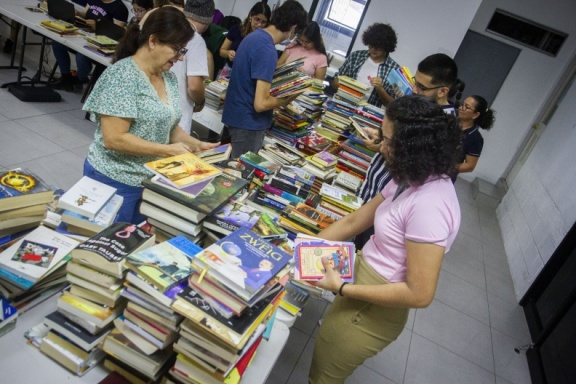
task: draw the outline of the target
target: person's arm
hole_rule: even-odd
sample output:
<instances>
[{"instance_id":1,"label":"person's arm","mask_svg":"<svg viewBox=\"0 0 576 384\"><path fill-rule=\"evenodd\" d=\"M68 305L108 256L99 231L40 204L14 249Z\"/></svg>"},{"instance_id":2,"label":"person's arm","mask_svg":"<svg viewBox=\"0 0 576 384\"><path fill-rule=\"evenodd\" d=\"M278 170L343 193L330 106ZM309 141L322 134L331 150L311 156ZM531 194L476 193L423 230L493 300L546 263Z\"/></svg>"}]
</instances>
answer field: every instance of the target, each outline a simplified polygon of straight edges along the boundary
<instances>
[{"instance_id":1,"label":"person's arm","mask_svg":"<svg viewBox=\"0 0 576 384\"><path fill-rule=\"evenodd\" d=\"M457 165L458 172L461 173L472 172L475 168L478 162L479 158L479 156L474 156L466 154L465 162Z\"/></svg>"},{"instance_id":2,"label":"person's arm","mask_svg":"<svg viewBox=\"0 0 576 384\"><path fill-rule=\"evenodd\" d=\"M91 5L87 4L84 9L80 10L75 9L75 15L79 16L83 18L85 18L90 6Z\"/></svg>"},{"instance_id":3,"label":"person's arm","mask_svg":"<svg viewBox=\"0 0 576 384\"><path fill-rule=\"evenodd\" d=\"M430 305L434 297L436 289L445 248L436 244L426 243L419 243L407 240L405 244L407 256L406 261L406 281L394 283L373 285L347 284L341 290L343 296L376 304L382 306L400 308L424 308ZM342 280L339 274L331 268L328 258L323 258L322 262L326 272L324 278L315 284L322 288L338 293L342 285Z\"/></svg>"},{"instance_id":4,"label":"person's arm","mask_svg":"<svg viewBox=\"0 0 576 384\"><path fill-rule=\"evenodd\" d=\"M127 23L116 19L113 19L114 24L115 24L121 27L125 27Z\"/></svg>"},{"instance_id":5,"label":"person's arm","mask_svg":"<svg viewBox=\"0 0 576 384\"><path fill-rule=\"evenodd\" d=\"M216 143L203 142L186 133L181 127L177 127L173 129L170 135L170 143L186 146L189 150L191 152L195 153L214 148L220 145L220 142Z\"/></svg>"},{"instance_id":6,"label":"person's arm","mask_svg":"<svg viewBox=\"0 0 576 384\"><path fill-rule=\"evenodd\" d=\"M327 67L323 67L321 68L317 68L315 69L314 78L321 80L324 80L326 75L327 69Z\"/></svg>"},{"instance_id":7,"label":"person's arm","mask_svg":"<svg viewBox=\"0 0 576 384\"><path fill-rule=\"evenodd\" d=\"M206 50L207 65L208 71L208 75L210 79L210 80L214 79L215 65L214 61L214 57L211 51L207 49Z\"/></svg>"},{"instance_id":8,"label":"person's arm","mask_svg":"<svg viewBox=\"0 0 576 384\"><path fill-rule=\"evenodd\" d=\"M236 52L235 51L230 49L232 45L232 41L227 38L225 38L219 50L219 53L221 57L226 59L230 61L234 61L235 56Z\"/></svg>"},{"instance_id":9,"label":"person's arm","mask_svg":"<svg viewBox=\"0 0 576 384\"><path fill-rule=\"evenodd\" d=\"M363 232L374 224L375 212L379 205L384 201L384 197L379 193L357 210L348 214L341 219L333 223L325 229L318 233L317 237L328 240L341 241L348 241L354 236Z\"/></svg>"},{"instance_id":10,"label":"person's arm","mask_svg":"<svg viewBox=\"0 0 576 384\"><path fill-rule=\"evenodd\" d=\"M270 95L271 83L263 80L257 80L254 101L253 105L256 112L262 112L276 108L280 107L287 104L299 96L299 94L294 95L280 98L276 98Z\"/></svg>"},{"instance_id":11,"label":"person's arm","mask_svg":"<svg viewBox=\"0 0 576 384\"><path fill-rule=\"evenodd\" d=\"M287 60L288 56L288 53L286 48L278 60L277 64L277 68L278 67L285 64Z\"/></svg>"},{"instance_id":12,"label":"person's arm","mask_svg":"<svg viewBox=\"0 0 576 384\"><path fill-rule=\"evenodd\" d=\"M380 100L384 106L388 105L390 102L394 101L394 98L390 95L389 95L384 87L384 81L382 78L378 77L372 77L370 80L371 85L373 86L376 91L378 95Z\"/></svg>"},{"instance_id":13,"label":"person's arm","mask_svg":"<svg viewBox=\"0 0 576 384\"><path fill-rule=\"evenodd\" d=\"M172 144L163 144L151 142L141 138L129 132L132 119L106 115L101 115L101 127L104 145L107 150L113 150L122 153L137 156L154 156L163 158L186 153L193 151L186 143L171 141Z\"/></svg>"},{"instance_id":14,"label":"person's arm","mask_svg":"<svg viewBox=\"0 0 576 384\"><path fill-rule=\"evenodd\" d=\"M371 140L367 140L361 137L360 138L365 146L369 149L374 152L379 152L381 144L380 141L379 137L378 130L371 128L366 127L362 129L370 136Z\"/></svg>"},{"instance_id":15,"label":"person's arm","mask_svg":"<svg viewBox=\"0 0 576 384\"><path fill-rule=\"evenodd\" d=\"M205 95L204 78L201 76L187 76L187 93L190 98L194 101L195 105L193 111L196 112L200 112L204 108L205 100Z\"/></svg>"}]
</instances>

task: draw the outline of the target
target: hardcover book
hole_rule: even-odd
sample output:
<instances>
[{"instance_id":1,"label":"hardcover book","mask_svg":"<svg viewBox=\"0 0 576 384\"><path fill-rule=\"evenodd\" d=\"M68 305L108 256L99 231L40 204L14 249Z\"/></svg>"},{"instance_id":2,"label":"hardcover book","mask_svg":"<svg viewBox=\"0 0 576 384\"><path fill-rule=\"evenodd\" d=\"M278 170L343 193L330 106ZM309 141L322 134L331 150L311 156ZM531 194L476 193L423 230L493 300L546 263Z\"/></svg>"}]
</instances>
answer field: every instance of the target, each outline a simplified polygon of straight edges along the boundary
<instances>
[{"instance_id":1,"label":"hardcover book","mask_svg":"<svg viewBox=\"0 0 576 384\"><path fill-rule=\"evenodd\" d=\"M221 207L233 196L249 184L246 180L224 173L215 177L208 186L201 191L201 193L194 197L188 195L174 188L159 185L150 182L150 180L144 180L143 186L157 193L170 198L186 206L203 213L209 215Z\"/></svg>"},{"instance_id":2,"label":"hardcover book","mask_svg":"<svg viewBox=\"0 0 576 384\"><path fill-rule=\"evenodd\" d=\"M201 270L208 268L208 272L221 279L223 283L235 291L250 297L259 290L291 261L292 257L277 247L245 228L240 228L199 253L193 260L193 264Z\"/></svg>"},{"instance_id":3,"label":"hardcover book","mask_svg":"<svg viewBox=\"0 0 576 384\"><path fill-rule=\"evenodd\" d=\"M241 227L252 228L257 222L261 215L260 211L241 202L234 201L236 202L230 202L225 205L219 210L205 220L203 225L207 228L220 233L229 234L237 229Z\"/></svg>"},{"instance_id":4,"label":"hardcover book","mask_svg":"<svg viewBox=\"0 0 576 384\"><path fill-rule=\"evenodd\" d=\"M103 183L92 179L84 175L79 181L61 196L58 202L58 207L68 210L93 220L108 202L116 194L116 189Z\"/></svg>"},{"instance_id":5,"label":"hardcover book","mask_svg":"<svg viewBox=\"0 0 576 384\"><path fill-rule=\"evenodd\" d=\"M40 226L13 244L0 254L0 269L3 273L1 275L17 286L27 289L31 287L44 276L51 272L68 253L78 245L78 242L63 235L57 233L53 230L45 227Z\"/></svg>"},{"instance_id":6,"label":"hardcover book","mask_svg":"<svg viewBox=\"0 0 576 384\"><path fill-rule=\"evenodd\" d=\"M294 279L301 280L317 281L324 277L324 268L322 264L322 257L328 257L332 268L337 271L345 282L353 282L353 267L355 255L355 247L353 242L339 242L326 240L309 236L305 236L299 235L295 241L295 249L294 253L296 261L296 265L294 273Z\"/></svg>"},{"instance_id":7,"label":"hardcover book","mask_svg":"<svg viewBox=\"0 0 576 384\"><path fill-rule=\"evenodd\" d=\"M176 188L181 188L203 181L207 179L211 179L220 174L221 170L206 162L197 156L191 153L178 155L150 162L144 164L144 166L162 178Z\"/></svg>"},{"instance_id":8,"label":"hardcover book","mask_svg":"<svg viewBox=\"0 0 576 384\"><path fill-rule=\"evenodd\" d=\"M0 211L5 211L18 208L41 204L46 204L50 202L52 198L53 191L43 180L33 173L26 169L17 168L9 171L0 172Z\"/></svg>"},{"instance_id":9,"label":"hardcover book","mask_svg":"<svg viewBox=\"0 0 576 384\"><path fill-rule=\"evenodd\" d=\"M168 290L189 276L192 270L189 264L194 256L203 249L183 236L179 236L140 251L129 255L126 260L128 267L145 280L157 287L162 293Z\"/></svg>"},{"instance_id":10,"label":"hardcover book","mask_svg":"<svg viewBox=\"0 0 576 384\"><path fill-rule=\"evenodd\" d=\"M77 262L117 277L122 277L125 270L125 258L131 253L150 246L154 244L155 236L147 233L141 228L131 224L119 222L112 225L79 245L72 253L72 259Z\"/></svg>"}]
</instances>

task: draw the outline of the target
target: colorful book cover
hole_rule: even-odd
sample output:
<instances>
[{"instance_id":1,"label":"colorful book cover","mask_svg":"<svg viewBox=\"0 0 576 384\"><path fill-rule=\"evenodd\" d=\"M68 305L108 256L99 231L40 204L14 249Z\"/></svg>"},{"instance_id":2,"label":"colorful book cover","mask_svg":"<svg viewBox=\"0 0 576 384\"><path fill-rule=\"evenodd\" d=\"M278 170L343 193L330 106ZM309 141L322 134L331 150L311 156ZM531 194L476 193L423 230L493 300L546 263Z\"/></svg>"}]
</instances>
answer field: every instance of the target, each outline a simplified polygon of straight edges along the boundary
<instances>
[{"instance_id":1,"label":"colorful book cover","mask_svg":"<svg viewBox=\"0 0 576 384\"><path fill-rule=\"evenodd\" d=\"M287 234L285 230L277 224L275 220L271 216L266 213L262 213L261 217L251 229L255 233L264 239L273 240L286 238Z\"/></svg>"},{"instance_id":2,"label":"colorful book cover","mask_svg":"<svg viewBox=\"0 0 576 384\"><path fill-rule=\"evenodd\" d=\"M341 275L343 281L349 282L353 282L353 267L355 255L355 247L353 242L336 242L308 236L298 236L295 241L295 249L294 253L296 261L295 275L295 279L314 281L321 280L324 276L324 268L322 264L322 257L329 257L331 267Z\"/></svg>"},{"instance_id":3,"label":"colorful book cover","mask_svg":"<svg viewBox=\"0 0 576 384\"><path fill-rule=\"evenodd\" d=\"M410 83L406 80L398 68L390 72L386 80L392 86L394 94L398 97L406 96L412 94L412 88Z\"/></svg>"},{"instance_id":4,"label":"colorful book cover","mask_svg":"<svg viewBox=\"0 0 576 384\"><path fill-rule=\"evenodd\" d=\"M195 197L201 193L204 189L206 187L211 183L212 179L208 179L203 181L202 181L183 188L179 188L178 191L185 193L191 197ZM156 175L151 180L151 182L172 188L174 187L171 184L161 177Z\"/></svg>"},{"instance_id":5,"label":"colorful book cover","mask_svg":"<svg viewBox=\"0 0 576 384\"><path fill-rule=\"evenodd\" d=\"M291 261L292 257L283 251L246 228L241 228L207 248L196 256L193 263L200 262L204 265L196 264L203 268L207 267L213 270L242 290L253 293L260 289Z\"/></svg>"},{"instance_id":6,"label":"colorful book cover","mask_svg":"<svg viewBox=\"0 0 576 384\"><path fill-rule=\"evenodd\" d=\"M43 180L33 173L26 169L17 168L9 171L0 172L0 210L5 210L18 208L29 205L47 203L52 199L52 189ZM31 204L27 203L4 207L5 204L11 204L16 200L28 200L22 197L29 195L37 195L36 197L41 198L41 201L35 201ZM10 198L18 198L13 200Z\"/></svg>"},{"instance_id":7,"label":"colorful book cover","mask_svg":"<svg viewBox=\"0 0 576 384\"><path fill-rule=\"evenodd\" d=\"M320 229L324 229L326 228L335 221L332 217L322 213L306 204L302 203L298 203L294 208L290 210L289 215L294 216L298 218L302 221L309 225Z\"/></svg>"},{"instance_id":8,"label":"colorful book cover","mask_svg":"<svg viewBox=\"0 0 576 384\"><path fill-rule=\"evenodd\" d=\"M217 176L202 190L200 194L194 197L185 194L174 188L161 186L146 180L142 183L145 187L165 196L170 198L193 209L208 215L215 211L225 204L232 197L248 184L246 180L224 173Z\"/></svg>"},{"instance_id":9,"label":"colorful book cover","mask_svg":"<svg viewBox=\"0 0 576 384\"><path fill-rule=\"evenodd\" d=\"M255 167L256 168L261 170L268 174L273 173L280 169L281 167L280 165L268 160L261 156L255 153L249 151L244 154L240 157L240 161L244 162Z\"/></svg>"},{"instance_id":10,"label":"colorful book cover","mask_svg":"<svg viewBox=\"0 0 576 384\"><path fill-rule=\"evenodd\" d=\"M181 188L203 181L207 179L211 179L223 172L221 170L206 162L197 156L191 153L188 153L145 163L144 166L167 181L176 188Z\"/></svg>"},{"instance_id":11,"label":"colorful book cover","mask_svg":"<svg viewBox=\"0 0 576 384\"><path fill-rule=\"evenodd\" d=\"M102 230L112 224L119 210L123 203L124 198L119 195L114 195L100 211L94 219L90 219L72 211L66 210L62 213L62 217L63 221L71 225L82 226L86 225L90 228L97 229L98 226ZM82 225L84 221L86 224ZM68 218L74 218L71 220Z\"/></svg>"},{"instance_id":12,"label":"colorful book cover","mask_svg":"<svg viewBox=\"0 0 576 384\"><path fill-rule=\"evenodd\" d=\"M208 162L213 163L224 160L229 158L232 150L232 144L224 144L214 148L195 154L199 157L203 159Z\"/></svg>"},{"instance_id":13,"label":"colorful book cover","mask_svg":"<svg viewBox=\"0 0 576 384\"><path fill-rule=\"evenodd\" d=\"M140 251L129 255L126 260L128 267L133 270L140 276L147 281L158 287L161 292L165 292L189 276L192 271L190 264L191 258L203 249L183 236L178 236L171 239Z\"/></svg>"}]
</instances>

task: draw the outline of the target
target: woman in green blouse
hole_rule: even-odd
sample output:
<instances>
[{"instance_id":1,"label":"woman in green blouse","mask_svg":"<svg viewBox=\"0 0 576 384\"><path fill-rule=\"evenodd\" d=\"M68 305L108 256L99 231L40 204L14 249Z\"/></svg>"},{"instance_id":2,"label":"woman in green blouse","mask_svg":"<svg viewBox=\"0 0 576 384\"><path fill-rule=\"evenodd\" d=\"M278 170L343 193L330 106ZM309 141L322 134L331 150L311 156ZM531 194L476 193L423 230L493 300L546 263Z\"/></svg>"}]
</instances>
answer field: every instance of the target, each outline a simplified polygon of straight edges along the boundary
<instances>
[{"instance_id":1,"label":"woman in green blouse","mask_svg":"<svg viewBox=\"0 0 576 384\"><path fill-rule=\"evenodd\" d=\"M84 175L117 188L117 193L125 198L117 220L138 224L146 218L137 212L142 193L141 182L153 175L142 165L147 162L170 156L209 149L219 145L200 141L185 133L178 125L181 114L177 81L175 75L169 71L176 61L181 60L186 52L185 46L195 33L182 12L172 7L163 7L151 13L142 27L135 25L128 28L126 35L116 50L115 63L101 75L83 109L94 114L98 126L84 166Z\"/></svg>"}]
</instances>

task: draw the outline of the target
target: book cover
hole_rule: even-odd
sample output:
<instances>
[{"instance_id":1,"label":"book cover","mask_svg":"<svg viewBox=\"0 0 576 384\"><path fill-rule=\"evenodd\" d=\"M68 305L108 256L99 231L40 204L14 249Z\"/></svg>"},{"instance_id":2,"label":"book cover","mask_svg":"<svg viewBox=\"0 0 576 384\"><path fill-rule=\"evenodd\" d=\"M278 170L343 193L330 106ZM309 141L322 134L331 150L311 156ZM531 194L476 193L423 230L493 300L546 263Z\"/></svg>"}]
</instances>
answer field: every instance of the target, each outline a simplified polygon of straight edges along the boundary
<instances>
[{"instance_id":1,"label":"book cover","mask_svg":"<svg viewBox=\"0 0 576 384\"><path fill-rule=\"evenodd\" d=\"M45 317L44 322L49 328L56 331L67 338L86 351L92 350L108 333L111 329L111 326L94 335L88 332L58 311L54 311Z\"/></svg>"},{"instance_id":2,"label":"book cover","mask_svg":"<svg viewBox=\"0 0 576 384\"><path fill-rule=\"evenodd\" d=\"M176 188L180 188L213 178L221 173L221 170L206 162L197 156L191 153L178 155L150 162L144 164L144 166L162 178Z\"/></svg>"},{"instance_id":3,"label":"book cover","mask_svg":"<svg viewBox=\"0 0 576 384\"><path fill-rule=\"evenodd\" d=\"M118 43L117 41L110 38L104 35L94 35L86 38L87 41L99 47L115 47Z\"/></svg>"},{"instance_id":4,"label":"book cover","mask_svg":"<svg viewBox=\"0 0 576 384\"><path fill-rule=\"evenodd\" d=\"M325 198L330 202L334 204L339 206L343 206L347 209L352 210L356 210L362 206L362 199L353 195L349 194L342 190L336 187L330 185L326 183L323 183L320 191L320 195Z\"/></svg>"},{"instance_id":5,"label":"book cover","mask_svg":"<svg viewBox=\"0 0 576 384\"><path fill-rule=\"evenodd\" d=\"M249 151L244 154L240 156L240 161L248 164L266 173L266 174L270 174L275 172L281 168L280 165L268 160L261 156L255 153Z\"/></svg>"},{"instance_id":6,"label":"book cover","mask_svg":"<svg viewBox=\"0 0 576 384\"><path fill-rule=\"evenodd\" d=\"M128 267L133 270L140 276L158 288L162 293L168 290L189 276L192 270L190 266L191 258L203 249L183 236L178 236L135 253L130 254L126 259Z\"/></svg>"},{"instance_id":7,"label":"book cover","mask_svg":"<svg viewBox=\"0 0 576 384\"><path fill-rule=\"evenodd\" d=\"M261 215L260 211L241 202L234 201L226 204L219 210L205 220L204 225L208 223L214 224L217 228L221 228L225 230L226 234L241 227L252 228L256 223ZM208 226L206 226L210 229L219 230Z\"/></svg>"},{"instance_id":8,"label":"book cover","mask_svg":"<svg viewBox=\"0 0 576 384\"><path fill-rule=\"evenodd\" d=\"M329 167L333 166L337 163L338 157L333 154L329 152L323 151L320 152L312 156L311 160L314 162L319 164L325 167Z\"/></svg>"},{"instance_id":9,"label":"book cover","mask_svg":"<svg viewBox=\"0 0 576 384\"><path fill-rule=\"evenodd\" d=\"M322 279L324 276L324 268L321 261L322 257L329 257L331 267L341 275L343 281L349 282L353 282L353 268L355 253L355 247L353 242L340 242L332 241L306 236L298 236L295 241L295 249L294 253L296 261L295 275L295 279L315 281Z\"/></svg>"},{"instance_id":10,"label":"book cover","mask_svg":"<svg viewBox=\"0 0 576 384\"><path fill-rule=\"evenodd\" d=\"M232 150L232 144L224 144L214 148L195 154L199 157L205 161L211 164L219 162L225 160L229 158Z\"/></svg>"},{"instance_id":11,"label":"book cover","mask_svg":"<svg viewBox=\"0 0 576 384\"><path fill-rule=\"evenodd\" d=\"M410 83L406 79L398 68L389 72L388 76L386 80L392 86L394 94L398 97L406 96L412 94L412 87Z\"/></svg>"},{"instance_id":12,"label":"book cover","mask_svg":"<svg viewBox=\"0 0 576 384\"><path fill-rule=\"evenodd\" d=\"M335 221L332 217L322 213L315 209L303 203L298 203L294 208L289 211L289 216L295 216L308 225L321 229L325 229L326 228Z\"/></svg>"},{"instance_id":13,"label":"book cover","mask_svg":"<svg viewBox=\"0 0 576 384\"><path fill-rule=\"evenodd\" d=\"M115 194L105 205L100 211L94 219L90 219L73 211L68 210L64 210L60 219L70 225L72 225L98 233L113 223L121 206L122 206L124 198L122 196Z\"/></svg>"},{"instance_id":14,"label":"book cover","mask_svg":"<svg viewBox=\"0 0 576 384\"><path fill-rule=\"evenodd\" d=\"M38 204L46 204L51 202L53 190L44 181L32 172L26 169L21 168L17 168L12 170L0 172L0 211L4 211Z\"/></svg>"},{"instance_id":15,"label":"book cover","mask_svg":"<svg viewBox=\"0 0 576 384\"><path fill-rule=\"evenodd\" d=\"M65 192L63 189L57 189L53 191L52 199L46 205L46 217L43 221L42 224L53 229L57 228L61 221L61 215L64 210L58 207L58 202L60 198Z\"/></svg>"},{"instance_id":16,"label":"book cover","mask_svg":"<svg viewBox=\"0 0 576 384\"><path fill-rule=\"evenodd\" d=\"M262 213L261 217L251 229L255 233L259 236L264 239L271 240L283 239L287 237L286 231L276 223L276 222L271 216L266 213Z\"/></svg>"},{"instance_id":17,"label":"book cover","mask_svg":"<svg viewBox=\"0 0 576 384\"><path fill-rule=\"evenodd\" d=\"M213 270L242 290L254 293L260 289L291 261L292 257L286 253L246 228L241 228L230 234L196 255L193 263L203 268L206 267Z\"/></svg>"},{"instance_id":18,"label":"book cover","mask_svg":"<svg viewBox=\"0 0 576 384\"><path fill-rule=\"evenodd\" d=\"M113 224L84 242L77 247L72 253L72 258L76 261L115 276L122 276L125 269L125 259L129 254L154 243L154 235L150 235L142 229L132 224L119 222Z\"/></svg>"},{"instance_id":19,"label":"book cover","mask_svg":"<svg viewBox=\"0 0 576 384\"><path fill-rule=\"evenodd\" d=\"M0 268L12 273L21 278L13 282L19 286L28 289L37 281L52 270L68 253L78 245L78 242L66 236L57 233L53 230L45 227L40 226L19 240L0 254Z\"/></svg>"},{"instance_id":20,"label":"book cover","mask_svg":"<svg viewBox=\"0 0 576 384\"><path fill-rule=\"evenodd\" d=\"M103 183L92 179L84 175L79 181L61 196L58 202L58 207L77 213L90 219L94 219L100 211L116 193L116 189Z\"/></svg>"},{"instance_id":21,"label":"book cover","mask_svg":"<svg viewBox=\"0 0 576 384\"><path fill-rule=\"evenodd\" d=\"M72 33L78 30L78 28L72 24L61 20L47 20L41 22L41 25L51 30L55 30L56 32L63 33Z\"/></svg>"}]
</instances>

